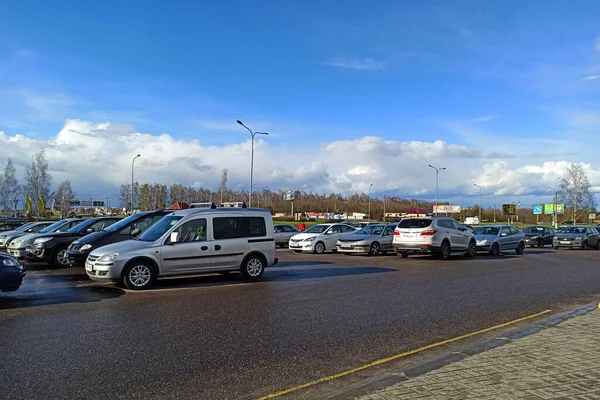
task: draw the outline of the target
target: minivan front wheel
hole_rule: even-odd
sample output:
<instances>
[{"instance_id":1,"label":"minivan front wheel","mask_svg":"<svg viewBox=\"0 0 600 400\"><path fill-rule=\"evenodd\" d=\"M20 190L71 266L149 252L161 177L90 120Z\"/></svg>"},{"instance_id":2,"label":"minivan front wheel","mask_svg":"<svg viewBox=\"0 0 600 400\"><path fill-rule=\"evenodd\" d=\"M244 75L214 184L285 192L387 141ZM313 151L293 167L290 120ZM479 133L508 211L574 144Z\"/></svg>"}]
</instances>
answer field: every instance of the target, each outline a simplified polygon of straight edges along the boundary
<instances>
[{"instance_id":1,"label":"minivan front wheel","mask_svg":"<svg viewBox=\"0 0 600 400\"><path fill-rule=\"evenodd\" d=\"M250 280L257 280L263 275L265 267L265 263L263 259L256 255L252 255L245 259L241 267L241 272L245 279Z\"/></svg>"},{"instance_id":2,"label":"minivan front wheel","mask_svg":"<svg viewBox=\"0 0 600 400\"><path fill-rule=\"evenodd\" d=\"M123 278L123 282L126 288L133 290L141 290L149 288L154 282L156 275L153 267L146 262L142 261L135 261L126 268Z\"/></svg>"}]
</instances>

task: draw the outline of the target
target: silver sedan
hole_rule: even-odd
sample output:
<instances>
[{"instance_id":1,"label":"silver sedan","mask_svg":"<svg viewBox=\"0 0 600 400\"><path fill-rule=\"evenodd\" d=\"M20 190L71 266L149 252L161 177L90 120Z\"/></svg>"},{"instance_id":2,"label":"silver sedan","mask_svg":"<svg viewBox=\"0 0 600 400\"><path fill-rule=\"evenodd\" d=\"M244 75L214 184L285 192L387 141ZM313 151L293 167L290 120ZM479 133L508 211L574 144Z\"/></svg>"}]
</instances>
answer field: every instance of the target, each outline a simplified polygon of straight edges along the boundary
<instances>
[{"instance_id":1,"label":"silver sedan","mask_svg":"<svg viewBox=\"0 0 600 400\"><path fill-rule=\"evenodd\" d=\"M276 246L285 247L288 243L290 238L296 234L300 233L294 226L286 224L275 224L274 227L274 234Z\"/></svg>"},{"instance_id":2,"label":"silver sedan","mask_svg":"<svg viewBox=\"0 0 600 400\"><path fill-rule=\"evenodd\" d=\"M343 254L366 254L374 256L393 251L392 244L394 230L397 224L374 224L368 225L355 233L341 238L337 241L336 245L337 251Z\"/></svg>"},{"instance_id":3,"label":"silver sedan","mask_svg":"<svg viewBox=\"0 0 600 400\"><path fill-rule=\"evenodd\" d=\"M518 255L523 254L525 247L525 234L514 226L502 225L496 226L483 226L475 228L473 232L476 241L477 251L487 251L492 255L497 256L501 251L514 250Z\"/></svg>"}]
</instances>

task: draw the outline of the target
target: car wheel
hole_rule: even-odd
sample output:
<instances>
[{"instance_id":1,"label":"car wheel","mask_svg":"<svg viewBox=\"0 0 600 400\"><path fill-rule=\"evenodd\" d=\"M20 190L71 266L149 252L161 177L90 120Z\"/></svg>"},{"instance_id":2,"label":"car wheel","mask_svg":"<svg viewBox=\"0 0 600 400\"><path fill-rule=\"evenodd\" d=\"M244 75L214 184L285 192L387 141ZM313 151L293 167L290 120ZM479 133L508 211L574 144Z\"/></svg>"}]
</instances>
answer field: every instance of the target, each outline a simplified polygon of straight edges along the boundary
<instances>
[{"instance_id":1,"label":"car wheel","mask_svg":"<svg viewBox=\"0 0 600 400\"><path fill-rule=\"evenodd\" d=\"M515 248L516 254L521 255L524 253L525 246L523 242L520 242L516 249Z\"/></svg>"},{"instance_id":2,"label":"car wheel","mask_svg":"<svg viewBox=\"0 0 600 400\"><path fill-rule=\"evenodd\" d=\"M439 257L443 260L448 260L450 257L450 253L451 251L449 243L447 241L443 241L445 242L442 242L439 254Z\"/></svg>"},{"instance_id":3,"label":"car wheel","mask_svg":"<svg viewBox=\"0 0 600 400\"><path fill-rule=\"evenodd\" d=\"M588 244L587 240L583 242L581 246L582 251L583 250L587 250L588 248Z\"/></svg>"},{"instance_id":4,"label":"car wheel","mask_svg":"<svg viewBox=\"0 0 600 400\"><path fill-rule=\"evenodd\" d=\"M148 262L140 261L135 261L126 267L123 279L123 283L126 288L133 290L141 290L149 288L153 283L156 277L156 274L153 267Z\"/></svg>"},{"instance_id":5,"label":"car wheel","mask_svg":"<svg viewBox=\"0 0 600 400\"><path fill-rule=\"evenodd\" d=\"M57 267L66 267L70 266L70 262L68 257L66 253L67 251L67 246L61 246L63 247L58 247L55 251L52 258L52 265L56 266Z\"/></svg>"},{"instance_id":6,"label":"car wheel","mask_svg":"<svg viewBox=\"0 0 600 400\"><path fill-rule=\"evenodd\" d=\"M408 258L409 254L406 252L399 252L398 254L397 252L398 258L404 258L402 259Z\"/></svg>"},{"instance_id":7,"label":"car wheel","mask_svg":"<svg viewBox=\"0 0 600 400\"><path fill-rule=\"evenodd\" d=\"M302 253L302 250L293 250L294 253L298 254Z\"/></svg>"},{"instance_id":8,"label":"car wheel","mask_svg":"<svg viewBox=\"0 0 600 400\"><path fill-rule=\"evenodd\" d=\"M247 258L243 261L241 268L241 272L245 279L250 280L257 280L263 275L265 267L265 263L263 259L257 255L252 255Z\"/></svg>"},{"instance_id":9,"label":"car wheel","mask_svg":"<svg viewBox=\"0 0 600 400\"><path fill-rule=\"evenodd\" d=\"M543 248L544 246L544 242L543 240L539 240L538 243L537 247L539 248Z\"/></svg>"},{"instance_id":10,"label":"car wheel","mask_svg":"<svg viewBox=\"0 0 600 400\"><path fill-rule=\"evenodd\" d=\"M371 256L378 256L380 253L380 244L377 242L373 242L370 247L370 249L368 255Z\"/></svg>"},{"instance_id":11,"label":"car wheel","mask_svg":"<svg viewBox=\"0 0 600 400\"><path fill-rule=\"evenodd\" d=\"M467 257L474 257L476 254L477 250L475 241L470 241L468 248L466 253L465 253Z\"/></svg>"},{"instance_id":12,"label":"car wheel","mask_svg":"<svg viewBox=\"0 0 600 400\"><path fill-rule=\"evenodd\" d=\"M314 247L314 253L318 254L322 254L324 253L326 249L324 243L322 242L317 242Z\"/></svg>"},{"instance_id":13,"label":"car wheel","mask_svg":"<svg viewBox=\"0 0 600 400\"><path fill-rule=\"evenodd\" d=\"M596 250L600 250L600 240L598 241L597 242L597 243L595 247Z\"/></svg>"},{"instance_id":14,"label":"car wheel","mask_svg":"<svg viewBox=\"0 0 600 400\"><path fill-rule=\"evenodd\" d=\"M490 255L494 256L498 256L500 253L500 248L498 243L494 243L489 251Z\"/></svg>"},{"instance_id":15,"label":"car wheel","mask_svg":"<svg viewBox=\"0 0 600 400\"><path fill-rule=\"evenodd\" d=\"M553 246L553 248L557 250L558 248L559 250L559 246Z\"/></svg>"}]
</instances>

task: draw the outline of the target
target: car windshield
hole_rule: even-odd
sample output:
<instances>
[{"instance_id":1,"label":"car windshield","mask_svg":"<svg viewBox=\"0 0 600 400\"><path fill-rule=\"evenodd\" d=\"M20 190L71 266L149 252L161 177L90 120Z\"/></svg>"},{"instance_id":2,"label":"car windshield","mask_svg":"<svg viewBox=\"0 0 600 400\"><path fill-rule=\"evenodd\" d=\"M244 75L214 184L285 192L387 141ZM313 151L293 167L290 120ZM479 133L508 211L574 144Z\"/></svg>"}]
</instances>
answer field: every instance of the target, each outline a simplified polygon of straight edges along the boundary
<instances>
[{"instance_id":1,"label":"car windshield","mask_svg":"<svg viewBox=\"0 0 600 400\"><path fill-rule=\"evenodd\" d=\"M98 221L95 219L88 219L83 222L76 225L67 230L67 232L72 233L79 233L86 229L91 225Z\"/></svg>"},{"instance_id":2,"label":"car windshield","mask_svg":"<svg viewBox=\"0 0 600 400\"><path fill-rule=\"evenodd\" d=\"M403 219L399 222L398 227L399 228L424 228L429 227L432 223L432 219L421 219L414 218L410 219Z\"/></svg>"},{"instance_id":3,"label":"car windshield","mask_svg":"<svg viewBox=\"0 0 600 400\"><path fill-rule=\"evenodd\" d=\"M107 227L102 230L104 232L113 232L117 231L131 223L131 222L136 220L147 214L148 213L137 213L139 214L134 214L115 223Z\"/></svg>"},{"instance_id":4,"label":"car windshield","mask_svg":"<svg viewBox=\"0 0 600 400\"><path fill-rule=\"evenodd\" d=\"M359 231L355 233L358 234L379 235L380 235L385 227L385 225L368 225Z\"/></svg>"},{"instance_id":5,"label":"car windshield","mask_svg":"<svg viewBox=\"0 0 600 400\"><path fill-rule=\"evenodd\" d=\"M15 231L24 231L28 228L34 224L32 223L28 223L26 224L21 226L15 229Z\"/></svg>"},{"instance_id":6,"label":"car windshield","mask_svg":"<svg viewBox=\"0 0 600 400\"><path fill-rule=\"evenodd\" d=\"M479 227L475 229L474 228L473 234L476 235L498 235L499 231L499 227Z\"/></svg>"},{"instance_id":7,"label":"car windshield","mask_svg":"<svg viewBox=\"0 0 600 400\"><path fill-rule=\"evenodd\" d=\"M305 233L322 233L326 231L329 227L328 225L316 225L312 227L305 231Z\"/></svg>"},{"instance_id":8,"label":"car windshield","mask_svg":"<svg viewBox=\"0 0 600 400\"><path fill-rule=\"evenodd\" d=\"M578 234L582 234L586 233L586 229L583 227L565 227L560 230L561 233Z\"/></svg>"},{"instance_id":9,"label":"car windshield","mask_svg":"<svg viewBox=\"0 0 600 400\"><path fill-rule=\"evenodd\" d=\"M524 233L542 233L544 228L540 227L529 227L524 230Z\"/></svg>"},{"instance_id":10,"label":"car windshield","mask_svg":"<svg viewBox=\"0 0 600 400\"><path fill-rule=\"evenodd\" d=\"M181 216L167 216L162 219L147 230L137 238L137 240L151 242L158 240L161 237L183 217Z\"/></svg>"},{"instance_id":11,"label":"car windshield","mask_svg":"<svg viewBox=\"0 0 600 400\"><path fill-rule=\"evenodd\" d=\"M61 228L61 227L67 223L67 221L65 220L60 220L39 231L39 233L47 233L54 232Z\"/></svg>"}]
</instances>

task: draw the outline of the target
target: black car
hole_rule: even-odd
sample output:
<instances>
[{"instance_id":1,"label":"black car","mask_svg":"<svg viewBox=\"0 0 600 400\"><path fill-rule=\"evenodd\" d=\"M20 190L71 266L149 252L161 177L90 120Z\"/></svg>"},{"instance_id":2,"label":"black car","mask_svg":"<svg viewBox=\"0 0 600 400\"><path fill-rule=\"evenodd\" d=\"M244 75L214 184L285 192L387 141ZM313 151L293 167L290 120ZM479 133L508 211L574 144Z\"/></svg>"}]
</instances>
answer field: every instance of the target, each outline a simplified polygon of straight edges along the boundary
<instances>
[{"instance_id":1,"label":"black car","mask_svg":"<svg viewBox=\"0 0 600 400\"><path fill-rule=\"evenodd\" d=\"M99 217L88 219L71 228L65 232L53 233L49 233L35 237L29 252L39 259L42 259L52 265L59 267L65 267L71 265L66 254L69 245L75 240L94 232L98 232L121 220L117 217Z\"/></svg>"},{"instance_id":2,"label":"black car","mask_svg":"<svg viewBox=\"0 0 600 400\"><path fill-rule=\"evenodd\" d=\"M531 247L543 247L547 245L552 246L555 233L554 229L548 227L542 226L531 226L524 229L523 232L525 235L525 244Z\"/></svg>"},{"instance_id":3,"label":"black car","mask_svg":"<svg viewBox=\"0 0 600 400\"><path fill-rule=\"evenodd\" d=\"M160 220L166 215L173 212L172 210L160 210L137 213L132 215L100 231L89 234L73 242L66 252L68 258L71 264L83 264L87 258L91 251L102 246L126 240L133 239Z\"/></svg>"},{"instance_id":4,"label":"black car","mask_svg":"<svg viewBox=\"0 0 600 400\"><path fill-rule=\"evenodd\" d=\"M22 284L24 278L26 274L25 268L21 265L17 259L7 254L0 253L0 292L10 292L18 290Z\"/></svg>"}]
</instances>

